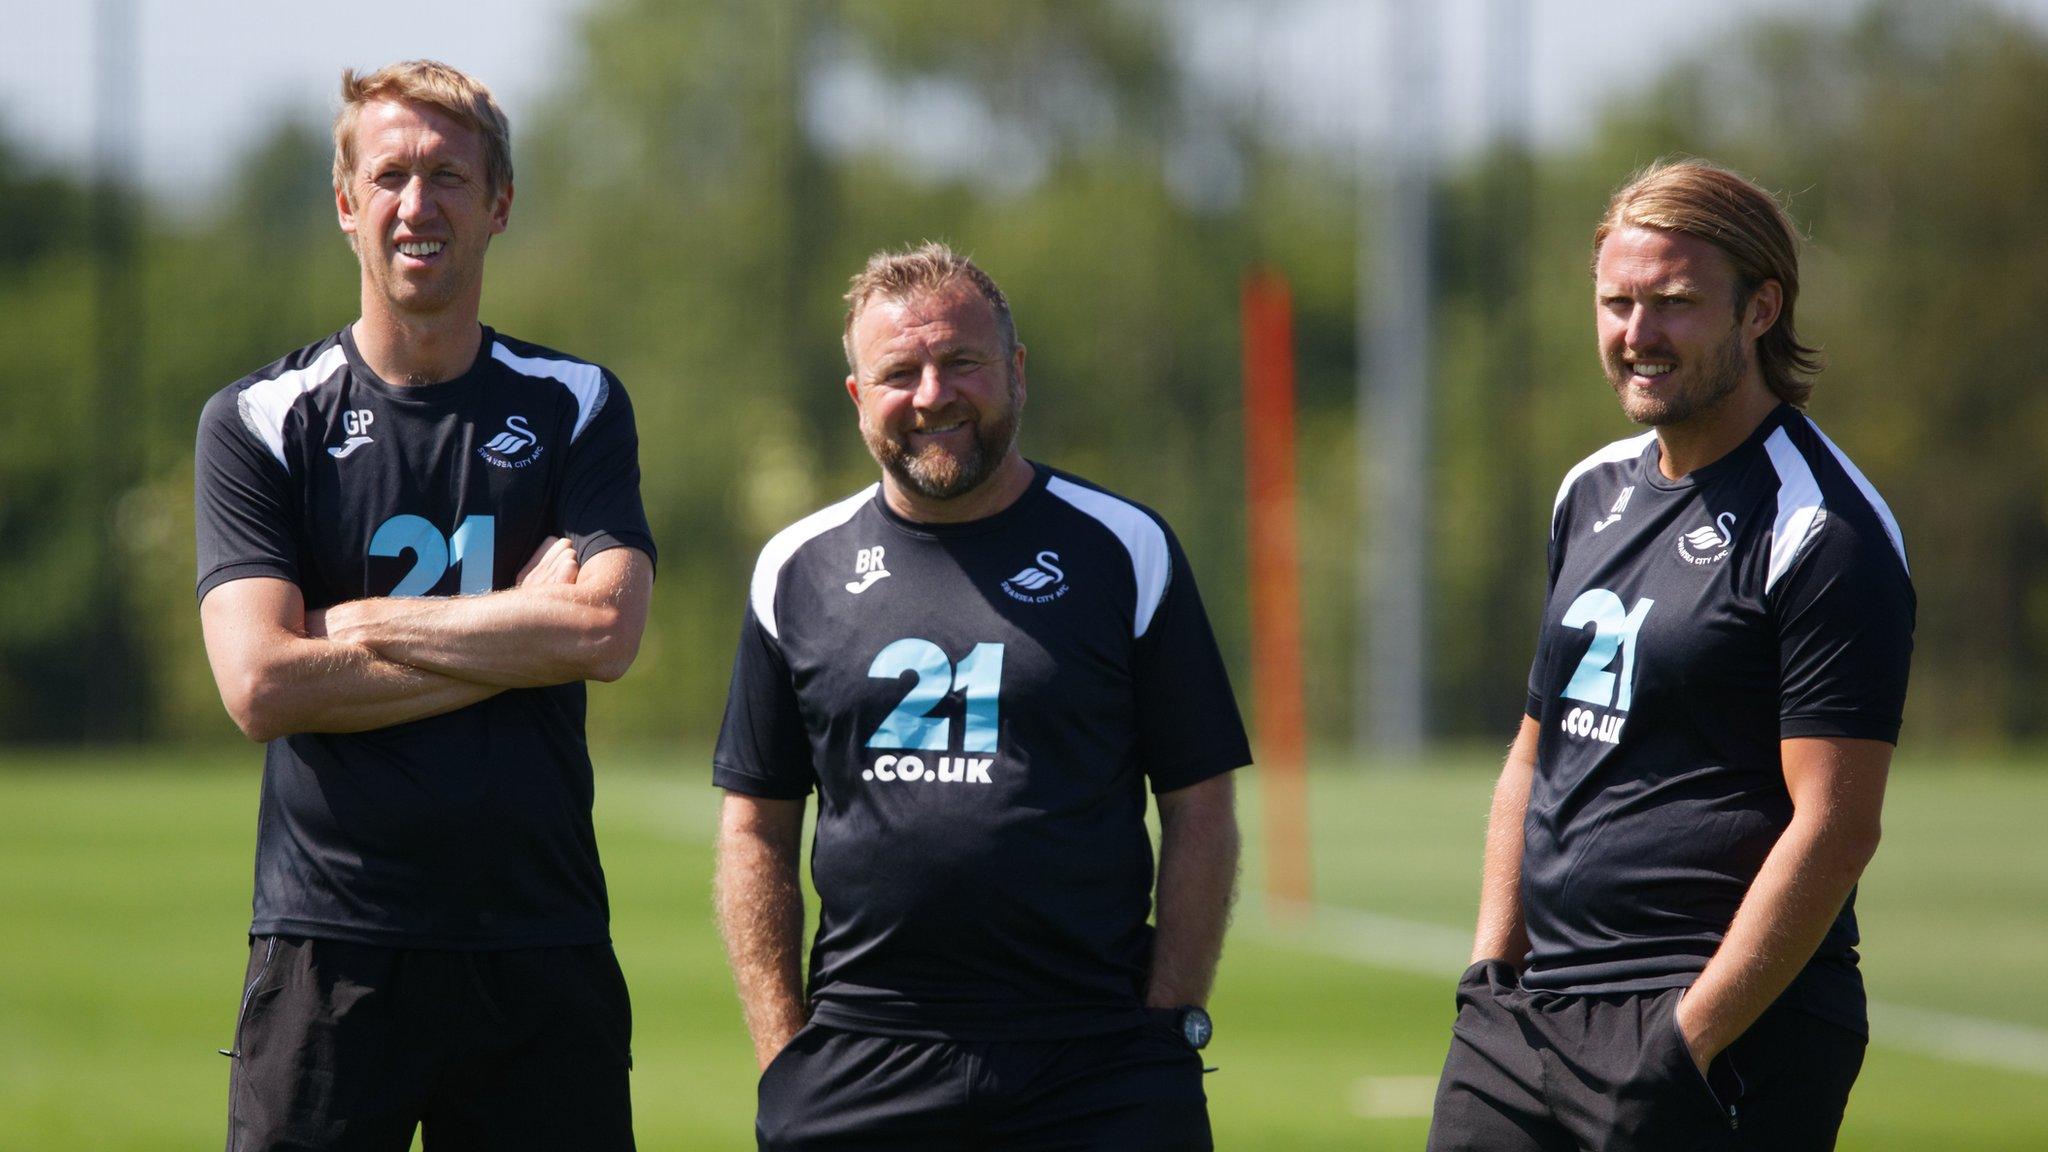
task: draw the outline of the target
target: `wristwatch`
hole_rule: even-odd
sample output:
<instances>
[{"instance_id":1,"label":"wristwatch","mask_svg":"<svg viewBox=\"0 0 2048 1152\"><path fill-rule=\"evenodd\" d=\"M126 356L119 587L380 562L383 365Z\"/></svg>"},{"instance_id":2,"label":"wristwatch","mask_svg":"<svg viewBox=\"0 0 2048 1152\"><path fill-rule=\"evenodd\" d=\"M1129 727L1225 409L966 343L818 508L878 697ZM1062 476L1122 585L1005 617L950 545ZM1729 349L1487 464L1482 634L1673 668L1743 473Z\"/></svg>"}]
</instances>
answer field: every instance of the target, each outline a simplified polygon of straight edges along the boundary
<instances>
[{"instance_id":1,"label":"wristwatch","mask_svg":"<svg viewBox=\"0 0 2048 1152\"><path fill-rule=\"evenodd\" d=\"M1192 1005L1184 1005L1174 1010L1181 1037L1190 1048L1198 1051L1206 1047L1213 1035L1213 1021L1203 1007Z\"/></svg>"}]
</instances>

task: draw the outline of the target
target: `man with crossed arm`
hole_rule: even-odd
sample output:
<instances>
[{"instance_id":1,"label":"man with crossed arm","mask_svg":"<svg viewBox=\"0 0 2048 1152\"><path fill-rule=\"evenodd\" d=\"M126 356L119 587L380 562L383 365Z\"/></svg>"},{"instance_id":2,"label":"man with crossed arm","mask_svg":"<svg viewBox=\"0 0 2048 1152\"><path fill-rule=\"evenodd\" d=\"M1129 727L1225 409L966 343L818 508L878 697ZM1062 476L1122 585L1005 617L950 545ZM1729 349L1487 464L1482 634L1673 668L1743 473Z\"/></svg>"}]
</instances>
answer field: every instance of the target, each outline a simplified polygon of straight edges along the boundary
<instances>
[{"instance_id":1,"label":"man with crossed arm","mask_svg":"<svg viewBox=\"0 0 2048 1152\"><path fill-rule=\"evenodd\" d=\"M647 614L655 553L641 505L633 413L620 384L603 368L498 334L478 323L483 264L490 238L507 227L513 190L507 121L483 85L444 64L415 60L344 80L334 166L335 207L361 268L361 318L215 394L202 415L197 452L198 589L207 651L227 710L245 735L268 743L260 806L250 958L231 1049L229 1152L283 1147L404 1151L422 1124L430 1148L630 1149L630 1011L623 977L610 947L606 893L591 822L593 775L584 740L585 679L616 680L633 661Z\"/></svg>"}]
</instances>

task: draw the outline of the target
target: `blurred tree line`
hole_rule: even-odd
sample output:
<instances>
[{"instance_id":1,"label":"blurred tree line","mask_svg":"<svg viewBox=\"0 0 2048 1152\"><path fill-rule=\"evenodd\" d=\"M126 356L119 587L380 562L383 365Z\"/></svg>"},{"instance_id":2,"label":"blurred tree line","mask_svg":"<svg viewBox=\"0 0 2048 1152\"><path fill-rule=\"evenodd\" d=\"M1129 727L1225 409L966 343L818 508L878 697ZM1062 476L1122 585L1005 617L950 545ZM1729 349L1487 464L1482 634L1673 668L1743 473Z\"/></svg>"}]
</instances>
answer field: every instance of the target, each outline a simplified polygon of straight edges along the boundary
<instances>
[{"instance_id":1,"label":"blurred tree line","mask_svg":"<svg viewBox=\"0 0 2048 1152\"><path fill-rule=\"evenodd\" d=\"M1353 443L1358 187L1353 159L1277 147L1256 112L1207 93L1174 54L1169 14L1159 6L1062 0L1030 5L609 0L582 16L579 57L541 113L515 125L518 201L486 275L485 322L610 365L637 404L646 502L663 553L653 619L634 674L593 694L601 734L707 742L720 710L748 572L761 542L780 525L873 479L841 386L840 291L870 251L936 237L969 251L1007 288L1032 355L1026 452L1114 487L1166 513L1188 546L1234 668L1247 668L1236 293L1244 269L1267 264L1293 281L1301 383L1301 487L1311 720L1328 740L1348 732L1358 503ZM2048 39L1994 10L1891 3L1831 25L1773 23L1716 46L1605 117L1584 148L1537 154L1501 146L1444 170L1438 189L1432 500L1432 728L1443 736L1511 734L1537 613L1550 496L1565 467L1627 433L1594 357L1587 274L1589 233L1610 189L1651 158L1685 152L1728 162L1781 192L1810 233L1800 327L1830 358L1811 411L1883 490L1904 525L1921 599L1909 738L2020 739L2048 731L2048 348ZM325 134L285 122L195 219L146 215L139 245L138 365L129 381L97 383L89 189L0 147L0 340L10 377L0 402L0 739L205 738L229 731L203 660L192 592L191 439L200 404L227 382L355 316L356 269L333 221Z\"/></svg>"}]
</instances>

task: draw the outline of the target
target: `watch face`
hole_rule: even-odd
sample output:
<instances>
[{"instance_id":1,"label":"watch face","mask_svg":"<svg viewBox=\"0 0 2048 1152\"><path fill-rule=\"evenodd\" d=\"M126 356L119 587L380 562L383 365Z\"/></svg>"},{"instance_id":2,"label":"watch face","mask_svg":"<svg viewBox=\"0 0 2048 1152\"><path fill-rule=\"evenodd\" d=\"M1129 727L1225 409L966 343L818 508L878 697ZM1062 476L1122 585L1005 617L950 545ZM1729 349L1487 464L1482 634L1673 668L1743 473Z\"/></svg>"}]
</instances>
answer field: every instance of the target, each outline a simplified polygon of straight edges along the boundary
<instances>
[{"instance_id":1,"label":"watch face","mask_svg":"<svg viewBox=\"0 0 2048 1152\"><path fill-rule=\"evenodd\" d=\"M1205 1047L1213 1035L1213 1024L1206 1011L1198 1007L1189 1007L1183 1010L1182 1021L1183 1037L1191 1048L1199 1050Z\"/></svg>"}]
</instances>

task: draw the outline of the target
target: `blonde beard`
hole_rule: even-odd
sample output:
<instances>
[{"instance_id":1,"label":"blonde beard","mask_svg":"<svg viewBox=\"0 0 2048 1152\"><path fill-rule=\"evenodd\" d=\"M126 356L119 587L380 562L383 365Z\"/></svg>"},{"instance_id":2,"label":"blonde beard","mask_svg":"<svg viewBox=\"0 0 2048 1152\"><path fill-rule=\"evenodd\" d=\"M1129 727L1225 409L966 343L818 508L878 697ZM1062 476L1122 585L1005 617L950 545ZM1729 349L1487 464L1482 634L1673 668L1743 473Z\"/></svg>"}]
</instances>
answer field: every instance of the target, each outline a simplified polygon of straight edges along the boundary
<instances>
[{"instance_id":1,"label":"blonde beard","mask_svg":"<svg viewBox=\"0 0 2048 1152\"><path fill-rule=\"evenodd\" d=\"M1627 418L1639 425L1661 427L1680 424L1719 405L1736 391L1748 369L1750 356L1741 332L1737 330L1695 369L1687 366L1696 378L1680 392L1661 399L1633 396L1628 389L1626 368L1606 363L1607 375Z\"/></svg>"}]
</instances>

